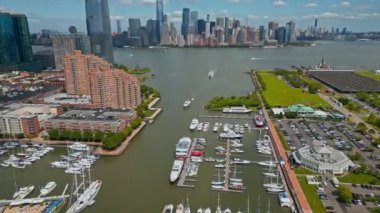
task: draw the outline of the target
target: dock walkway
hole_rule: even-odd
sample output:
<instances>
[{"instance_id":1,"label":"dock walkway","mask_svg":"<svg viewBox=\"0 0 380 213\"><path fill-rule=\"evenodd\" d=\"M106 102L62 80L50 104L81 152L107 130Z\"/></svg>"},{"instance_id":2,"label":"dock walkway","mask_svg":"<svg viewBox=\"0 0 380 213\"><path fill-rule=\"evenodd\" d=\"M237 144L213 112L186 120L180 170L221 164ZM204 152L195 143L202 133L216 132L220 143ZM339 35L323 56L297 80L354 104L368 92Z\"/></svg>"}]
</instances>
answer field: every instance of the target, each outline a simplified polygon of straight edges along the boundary
<instances>
[{"instance_id":1,"label":"dock walkway","mask_svg":"<svg viewBox=\"0 0 380 213\"><path fill-rule=\"evenodd\" d=\"M194 185L190 185L185 183L187 181L192 182L196 182L196 179L186 179L187 175L187 171L190 163L191 157L191 153L194 151L196 143L196 139L193 139L191 145L190 144L190 149L188 155L185 160L183 167L183 169L180 176L178 181L177 186L182 187L188 187L192 188L196 187Z\"/></svg>"}]
</instances>

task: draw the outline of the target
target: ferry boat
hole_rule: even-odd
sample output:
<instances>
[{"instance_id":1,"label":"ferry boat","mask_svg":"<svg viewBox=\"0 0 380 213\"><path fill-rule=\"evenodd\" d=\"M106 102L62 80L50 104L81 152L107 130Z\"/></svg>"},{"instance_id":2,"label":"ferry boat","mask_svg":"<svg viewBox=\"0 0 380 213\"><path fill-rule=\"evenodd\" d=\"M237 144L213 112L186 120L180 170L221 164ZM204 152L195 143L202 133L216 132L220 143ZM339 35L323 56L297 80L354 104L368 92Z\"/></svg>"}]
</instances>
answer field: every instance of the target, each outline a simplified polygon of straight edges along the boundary
<instances>
[{"instance_id":1,"label":"ferry boat","mask_svg":"<svg viewBox=\"0 0 380 213\"><path fill-rule=\"evenodd\" d=\"M94 201L94 199L97 195L102 185L102 181L98 180L92 182L91 183L78 198L74 204L68 209L66 213L78 213L80 212L89 205L91 205Z\"/></svg>"},{"instance_id":2,"label":"ferry boat","mask_svg":"<svg viewBox=\"0 0 380 213\"><path fill-rule=\"evenodd\" d=\"M48 195L51 191L53 191L56 186L57 186L56 182L50 181L52 182L48 182L41 190L40 188L40 196L44 196Z\"/></svg>"},{"instance_id":3,"label":"ferry boat","mask_svg":"<svg viewBox=\"0 0 380 213\"><path fill-rule=\"evenodd\" d=\"M186 100L183 105L184 108L188 108L190 105L191 104L191 100Z\"/></svg>"},{"instance_id":4,"label":"ferry boat","mask_svg":"<svg viewBox=\"0 0 380 213\"><path fill-rule=\"evenodd\" d=\"M175 154L177 159L182 159L187 157L190 147L191 143L191 139L188 137L181 137L179 141L176 146L176 152Z\"/></svg>"},{"instance_id":5,"label":"ferry boat","mask_svg":"<svg viewBox=\"0 0 380 213\"><path fill-rule=\"evenodd\" d=\"M173 164L173 165L170 175L169 179L171 183L174 183L179 177L181 173L183 167L184 161L182 160L175 160Z\"/></svg>"},{"instance_id":6,"label":"ferry boat","mask_svg":"<svg viewBox=\"0 0 380 213\"><path fill-rule=\"evenodd\" d=\"M195 130L197 128L199 121L199 120L194 118L193 120L192 118L192 121L189 128L191 129L189 130Z\"/></svg>"},{"instance_id":7,"label":"ferry boat","mask_svg":"<svg viewBox=\"0 0 380 213\"><path fill-rule=\"evenodd\" d=\"M253 111L249 109L248 109L244 106L240 106L242 107L229 107L223 108L223 113L249 113Z\"/></svg>"},{"instance_id":8,"label":"ferry boat","mask_svg":"<svg viewBox=\"0 0 380 213\"><path fill-rule=\"evenodd\" d=\"M261 115L256 115L255 118L255 126L258 127L263 127L264 126L264 122L265 120L263 116Z\"/></svg>"}]
</instances>

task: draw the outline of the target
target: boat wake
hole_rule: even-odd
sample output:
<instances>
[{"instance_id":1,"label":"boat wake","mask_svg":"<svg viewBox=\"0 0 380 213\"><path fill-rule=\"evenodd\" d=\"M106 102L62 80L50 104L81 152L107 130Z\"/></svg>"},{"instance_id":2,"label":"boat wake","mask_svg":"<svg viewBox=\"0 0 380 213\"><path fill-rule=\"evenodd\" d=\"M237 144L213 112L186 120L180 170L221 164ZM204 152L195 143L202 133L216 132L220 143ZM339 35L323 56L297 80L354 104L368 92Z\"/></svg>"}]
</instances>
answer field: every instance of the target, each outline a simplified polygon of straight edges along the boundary
<instances>
[{"instance_id":1,"label":"boat wake","mask_svg":"<svg viewBox=\"0 0 380 213\"><path fill-rule=\"evenodd\" d=\"M254 60L260 60L269 59L267 58L257 58L253 57L249 59Z\"/></svg>"},{"instance_id":2,"label":"boat wake","mask_svg":"<svg viewBox=\"0 0 380 213\"><path fill-rule=\"evenodd\" d=\"M208 73L208 77L209 79L213 78L216 71L214 70L210 70Z\"/></svg>"}]
</instances>

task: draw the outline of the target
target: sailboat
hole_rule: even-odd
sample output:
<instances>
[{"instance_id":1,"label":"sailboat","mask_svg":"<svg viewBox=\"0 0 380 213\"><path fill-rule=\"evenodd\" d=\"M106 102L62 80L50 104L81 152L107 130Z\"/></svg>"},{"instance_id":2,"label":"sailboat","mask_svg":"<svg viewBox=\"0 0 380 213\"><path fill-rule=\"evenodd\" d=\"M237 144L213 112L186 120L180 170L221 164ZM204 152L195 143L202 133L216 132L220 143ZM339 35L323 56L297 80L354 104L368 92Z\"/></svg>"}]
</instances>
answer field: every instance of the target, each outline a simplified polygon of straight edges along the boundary
<instances>
[{"instance_id":1,"label":"sailboat","mask_svg":"<svg viewBox=\"0 0 380 213\"><path fill-rule=\"evenodd\" d=\"M221 207L220 204L220 195L218 192L218 203L215 213L222 213Z\"/></svg>"},{"instance_id":2,"label":"sailboat","mask_svg":"<svg viewBox=\"0 0 380 213\"><path fill-rule=\"evenodd\" d=\"M176 213L184 213L184 207L182 203L181 203L177 205L176 209Z\"/></svg>"},{"instance_id":3,"label":"sailboat","mask_svg":"<svg viewBox=\"0 0 380 213\"><path fill-rule=\"evenodd\" d=\"M279 182L279 176L277 176L276 181L276 183L273 183L272 181L272 177L270 177L270 183L264 183L263 186L267 188L273 188L282 189L285 187L280 183Z\"/></svg>"},{"instance_id":4,"label":"sailboat","mask_svg":"<svg viewBox=\"0 0 380 213\"><path fill-rule=\"evenodd\" d=\"M218 180L216 181L212 181L211 183L213 188L214 186L215 185L219 185L217 186L222 185L226 182L225 181L221 181L220 178L220 172L218 168ZM217 188L219 188L218 186Z\"/></svg>"},{"instance_id":5,"label":"sailboat","mask_svg":"<svg viewBox=\"0 0 380 213\"><path fill-rule=\"evenodd\" d=\"M272 177L278 177L276 176L280 175L272 171L272 168L275 166L270 166L270 168L268 172L263 172L264 177L265 176Z\"/></svg>"},{"instance_id":6,"label":"sailboat","mask_svg":"<svg viewBox=\"0 0 380 213\"><path fill-rule=\"evenodd\" d=\"M189 204L189 199L187 194L187 205L184 212L187 213L191 213L191 212Z\"/></svg>"}]
</instances>

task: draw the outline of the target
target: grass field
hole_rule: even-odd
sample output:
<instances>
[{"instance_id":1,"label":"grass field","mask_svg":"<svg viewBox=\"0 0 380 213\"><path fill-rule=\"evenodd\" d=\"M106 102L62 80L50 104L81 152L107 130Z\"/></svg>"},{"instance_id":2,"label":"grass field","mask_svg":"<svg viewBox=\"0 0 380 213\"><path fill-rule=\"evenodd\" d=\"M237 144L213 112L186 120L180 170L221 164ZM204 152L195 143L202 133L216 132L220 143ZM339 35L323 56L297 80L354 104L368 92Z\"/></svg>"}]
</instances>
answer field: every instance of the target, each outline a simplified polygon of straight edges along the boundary
<instances>
[{"instance_id":1,"label":"grass field","mask_svg":"<svg viewBox=\"0 0 380 213\"><path fill-rule=\"evenodd\" d=\"M293 168L293 171L297 174L311 175L315 175L316 173L312 171L302 167L297 167L299 168Z\"/></svg>"},{"instance_id":2,"label":"grass field","mask_svg":"<svg viewBox=\"0 0 380 213\"><path fill-rule=\"evenodd\" d=\"M322 203L316 191L316 186L314 185L307 184L305 177L298 177L298 180L301 186L306 197L311 208L314 213L324 213L326 212L325 208Z\"/></svg>"},{"instance_id":3,"label":"grass field","mask_svg":"<svg viewBox=\"0 0 380 213\"><path fill-rule=\"evenodd\" d=\"M362 70L360 71L356 71L356 73L361 75L367 77L374 79L378 81L380 81L380 74L376 74L375 72L371 71Z\"/></svg>"},{"instance_id":4,"label":"grass field","mask_svg":"<svg viewBox=\"0 0 380 213\"><path fill-rule=\"evenodd\" d=\"M280 106L289 106L295 104L303 104L311 106L317 107L321 105L325 107L329 107L329 104L324 101L318 95L305 92L300 88L293 88L289 86L282 80L272 73L268 72L258 72L257 74L260 76L265 85L265 89L262 93L267 102L271 107Z\"/></svg>"},{"instance_id":5,"label":"grass field","mask_svg":"<svg viewBox=\"0 0 380 213\"><path fill-rule=\"evenodd\" d=\"M366 174L360 174L350 173L343 177L338 178L339 181L345 183L365 184L370 184L370 183L374 178L373 176ZM376 185L378 185L380 184L378 181Z\"/></svg>"}]
</instances>

